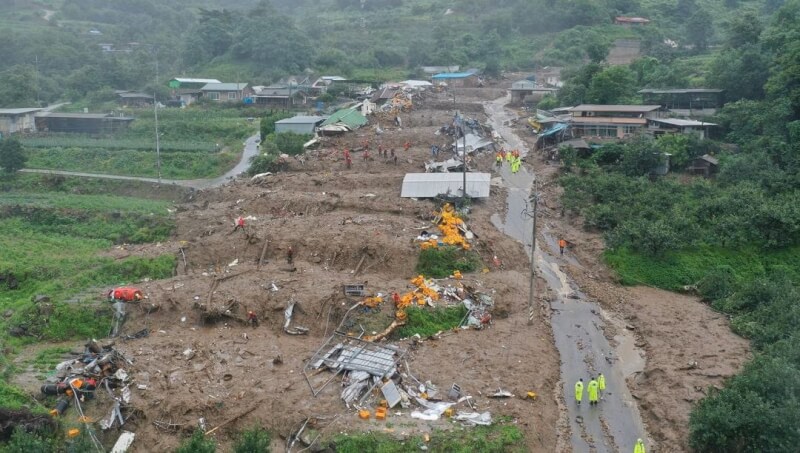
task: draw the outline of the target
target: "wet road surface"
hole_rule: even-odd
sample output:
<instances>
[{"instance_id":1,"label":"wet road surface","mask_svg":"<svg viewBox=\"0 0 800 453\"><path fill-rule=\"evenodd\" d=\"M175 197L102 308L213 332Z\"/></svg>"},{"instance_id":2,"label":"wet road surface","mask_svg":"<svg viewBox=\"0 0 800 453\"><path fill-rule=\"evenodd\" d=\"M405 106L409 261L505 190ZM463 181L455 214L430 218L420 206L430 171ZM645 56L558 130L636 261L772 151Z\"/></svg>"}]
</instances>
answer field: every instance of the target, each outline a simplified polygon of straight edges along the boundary
<instances>
[{"instance_id":1,"label":"wet road surface","mask_svg":"<svg viewBox=\"0 0 800 453\"><path fill-rule=\"evenodd\" d=\"M544 243L537 243L535 258L538 276L546 281L554 296L550 303L552 311L551 322L555 343L561 358L561 384L569 418L570 434L569 442L574 452L632 452L637 438L646 436L638 409L625 383L625 377L644 368L644 361L633 345L633 338L623 328L617 330L623 332L617 338L619 353L626 352L620 358L603 334L602 326L611 321L597 304L588 300L575 284L560 268L560 264L581 265L573 256L559 256L556 238L539 222L539 237L544 237ZM505 162L498 172L508 190L507 213L505 220L498 215L493 216L492 221L502 232L522 242L530 256L532 220L522 212L527 208L535 174L523 167L514 175ZM517 116L503 107L508 101L507 96L484 105L491 125L505 140L504 146L507 151L518 149L523 157L529 151L523 142L514 132L508 122ZM600 371L606 376L606 390L602 401L596 406L588 406L588 393L584 391L583 403L578 407L574 398L574 384L581 377L586 385Z\"/></svg>"}]
</instances>

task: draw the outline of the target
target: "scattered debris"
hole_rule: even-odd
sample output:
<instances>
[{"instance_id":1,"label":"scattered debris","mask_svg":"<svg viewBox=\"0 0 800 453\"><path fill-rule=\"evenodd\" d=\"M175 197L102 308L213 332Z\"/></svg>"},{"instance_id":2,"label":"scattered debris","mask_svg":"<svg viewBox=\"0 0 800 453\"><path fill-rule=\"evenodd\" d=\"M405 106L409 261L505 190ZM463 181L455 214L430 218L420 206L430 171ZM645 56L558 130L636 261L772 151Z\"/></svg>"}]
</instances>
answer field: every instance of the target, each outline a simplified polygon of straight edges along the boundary
<instances>
[{"instance_id":1,"label":"scattered debris","mask_svg":"<svg viewBox=\"0 0 800 453\"><path fill-rule=\"evenodd\" d=\"M294 327L290 327L296 302L290 301L284 313L285 318L285 322L283 328L284 332L291 335L304 335L308 333L308 328L298 326Z\"/></svg>"}]
</instances>

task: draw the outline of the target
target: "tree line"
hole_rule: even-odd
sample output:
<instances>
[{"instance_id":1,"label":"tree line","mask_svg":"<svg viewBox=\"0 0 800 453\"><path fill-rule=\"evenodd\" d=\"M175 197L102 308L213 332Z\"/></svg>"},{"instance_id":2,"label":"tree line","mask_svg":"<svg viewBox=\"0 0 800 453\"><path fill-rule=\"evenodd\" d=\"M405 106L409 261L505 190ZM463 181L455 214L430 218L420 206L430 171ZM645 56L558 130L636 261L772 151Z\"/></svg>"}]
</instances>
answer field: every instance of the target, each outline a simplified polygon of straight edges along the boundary
<instances>
[{"instance_id":1,"label":"tree line","mask_svg":"<svg viewBox=\"0 0 800 453\"><path fill-rule=\"evenodd\" d=\"M606 258L619 272L622 279L630 283L646 283L674 290L687 286L694 287L711 306L730 315L734 331L752 340L756 356L738 375L728 380L723 390L708 389L708 395L695 406L690 419L690 446L698 452L795 452L800 441L800 353L800 262L795 258L800 250L800 45L800 0L789 0L765 23L750 15L730 22L725 29L723 47L713 60L706 80L725 88L733 102L727 103L711 121L719 124L723 139L717 142L682 136L667 136L657 139L639 137L583 155L566 148L561 155L567 170L561 180L565 188L564 203L568 210L581 214L587 228L603 231L607 246ZM613 69L591 65L573 76L560 99L574 101L579 91L591 101L598 84L609 82L599 76ZM719 174L711 180L681 174L688 161L708 153L719 160ZM653 179L650 174L666 153L671 153L673 175ZM637 69L646 63L640 61L624 69L634 88L642 86ZM622 99L631 93L618 86Z\"/></svg>"}]
</instances>

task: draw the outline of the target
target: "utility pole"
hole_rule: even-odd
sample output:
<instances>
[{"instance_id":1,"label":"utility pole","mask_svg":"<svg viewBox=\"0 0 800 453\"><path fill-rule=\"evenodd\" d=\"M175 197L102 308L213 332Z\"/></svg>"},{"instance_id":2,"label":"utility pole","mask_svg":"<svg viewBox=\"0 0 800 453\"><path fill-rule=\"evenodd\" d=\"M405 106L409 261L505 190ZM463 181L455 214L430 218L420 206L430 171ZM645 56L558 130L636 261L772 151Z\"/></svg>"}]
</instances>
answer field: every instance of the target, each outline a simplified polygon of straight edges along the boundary
<instances>
[{"instance_id":1,"label":"utility pole","mask_svg":"<svg viewBox=\"0 0 800 453\"><path fill-rule=\"evenodd\" d=\"M458 111L456 111L454 121L457 127L457 131L461 133L463 146L462 163L462 201L465 201L467 197L467 183L466 179L467 167L467 161L466 138L463 119ZM456 137L455 144L455 152L457 155L458 137Z\"/></svg>"},{"instance_id":2,"label":"utility pole","mask_svg":"<svg viewBox=\"0 0 800 453\"><path fill-rule=\"evenodd\" d=\"M156 141L157 165L157 170L158 182L160 185L162 179L160 155L160 137L158 123L158 104L157 99L158 77L158 64L157 51L154 47L155 65L155 81L153 102L154 106L155 137Z\"/></svg>"},{"instance_id":3,"label":"utility pole","mask_svg":"<svg viewBox=\"0 0 800 453\"><path fill-rule=\"evenodd\" d=\"M35 56L36 79L36 88L37 102L37 106L41 106L40 101L40 85L41 85L39 69L38 62L38 55Z\"/></svg>"},{"instance_id":4,"label":"utility pole","mask_svg":"<svg viewBox=\"0 0 800 453\"><path fill-rule=\"evenodd\" d=\"M535 255L536 241L536 219L539 195L536 191L535 185L529 201L532 203L532 212L525 209L522 214L532 218L531 262L530 271L530 282L528 306L528 325L532 325L534 316L535 287L536 275Z\"/></svg>"}]
</instances>

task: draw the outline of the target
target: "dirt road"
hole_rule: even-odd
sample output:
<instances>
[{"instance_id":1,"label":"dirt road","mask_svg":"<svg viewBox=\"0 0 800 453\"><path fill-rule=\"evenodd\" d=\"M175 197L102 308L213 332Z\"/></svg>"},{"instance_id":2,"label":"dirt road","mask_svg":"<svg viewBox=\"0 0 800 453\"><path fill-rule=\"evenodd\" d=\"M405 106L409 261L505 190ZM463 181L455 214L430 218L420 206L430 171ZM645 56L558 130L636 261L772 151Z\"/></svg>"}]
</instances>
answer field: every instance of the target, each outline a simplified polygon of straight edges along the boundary
<instances>
[{"instance_id":1,"label":"dirt road","mask_svg":"<svg viewBox=\"0 0 800 453\"><path fill-rule=\"evenodd\" d=\"M244 147L242 155L236 166L221 176L214 178L187 180L165 179L105 174L39 169L23 169L19 172L60 175L82 177L148 182L160 184L175 185L196 189L206 189L221 186L247 170L250 164L250 158L258 154L259 149L257 141L259 138L259 133L248 138L244 143Z\"/></svg>"},{"instance_id":2,"label":"dirt road","mask_svg":"<svg viewBox=\"0 0 800 453\"><path fill-rule=\"evenodd\" d=\"M572 452L604 452L631 451L637 438L646 436L638 409L625 383L625 377L644 366L637 353L626 357L619 356L604 335L603 328L607 318L598 304L589 301L576 285L559 267L565 261L558 257L558 249L537 247L535 254L537 273L547 282L553 334L556 346L561 356L561 385L565 399L570 433L559 432L560 450L569 451L565 437L569 436ZM535 175L523 169L512 175L508 165L504 164L499 172L508 188L508 206L506 218L493 217L493 222L501 231L523 243L529 252L531 248L531 219L522 212L528 208L528 200ZM518 149L523 157L529 150L508 124L516 116L502 107L509 101L505 97L484 105L492 127L504 137L506 150ZM582 406L576 405L572 396L574 383L581 377L586 384L597 372L602 372L608 381L604 400L597 407L589 407L586 396ZM632 339L621 338L620 345L632 344Z\"/></svg>"}]
</instances>

